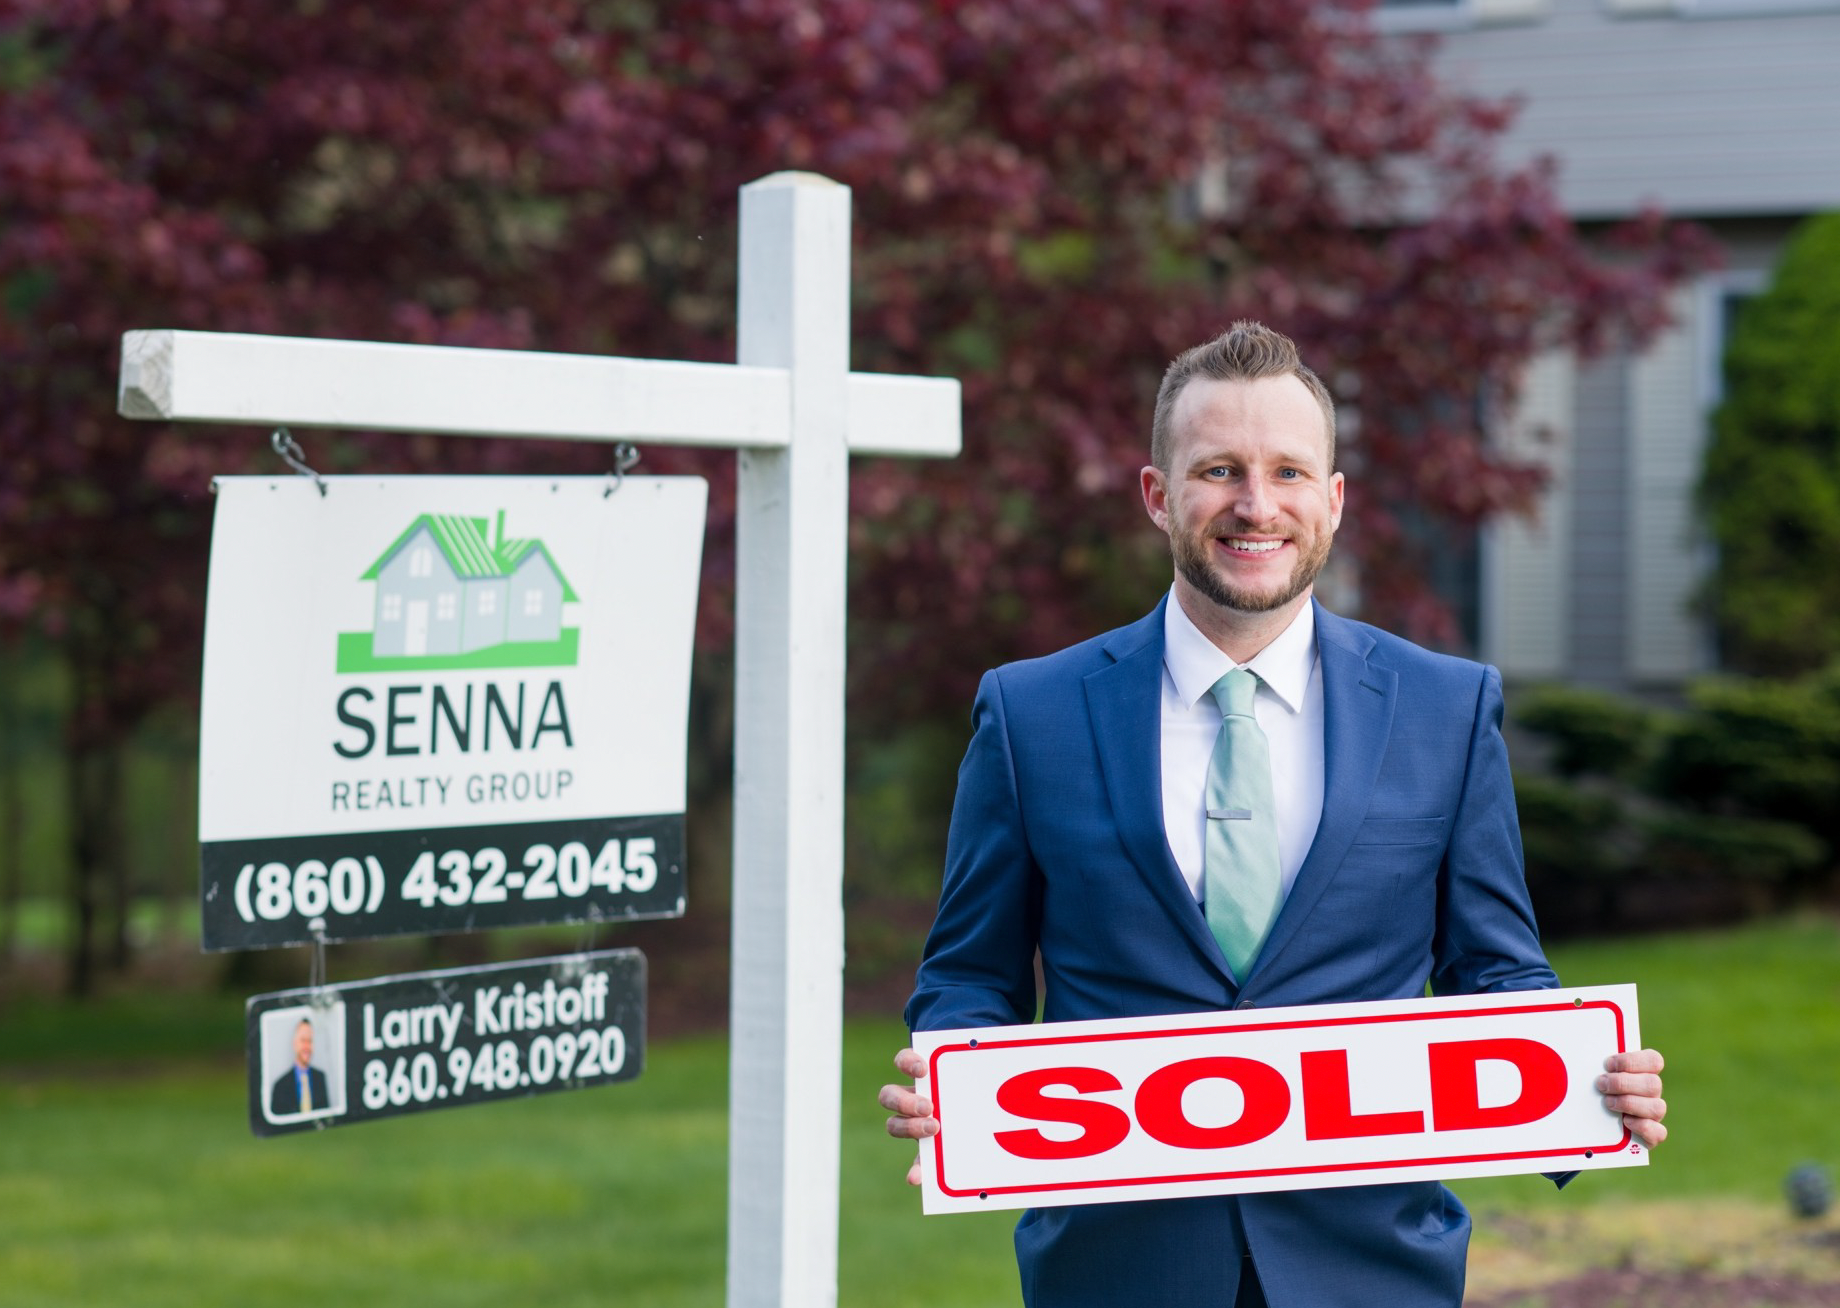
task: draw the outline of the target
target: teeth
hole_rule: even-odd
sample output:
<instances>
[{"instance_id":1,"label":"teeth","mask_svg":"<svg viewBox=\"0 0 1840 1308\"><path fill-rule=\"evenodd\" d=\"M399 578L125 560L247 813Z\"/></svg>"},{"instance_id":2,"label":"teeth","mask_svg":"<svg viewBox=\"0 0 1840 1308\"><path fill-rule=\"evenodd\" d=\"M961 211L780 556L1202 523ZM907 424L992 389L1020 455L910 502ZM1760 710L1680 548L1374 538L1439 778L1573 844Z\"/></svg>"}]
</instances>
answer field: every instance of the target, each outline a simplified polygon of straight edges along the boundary
<instances>
[{"instance_id":1,"label":"teeth","mask_svg":"<svg viewBox=\"0 0 1840 1308\"><path fill-rule=\"evenodd\" d=\"M1233 549L1249 552L1270 552L1282 547L1284 541L1253 541L1238 539L1228 539L1226 543Z\"/></svg>"}]
</instances>

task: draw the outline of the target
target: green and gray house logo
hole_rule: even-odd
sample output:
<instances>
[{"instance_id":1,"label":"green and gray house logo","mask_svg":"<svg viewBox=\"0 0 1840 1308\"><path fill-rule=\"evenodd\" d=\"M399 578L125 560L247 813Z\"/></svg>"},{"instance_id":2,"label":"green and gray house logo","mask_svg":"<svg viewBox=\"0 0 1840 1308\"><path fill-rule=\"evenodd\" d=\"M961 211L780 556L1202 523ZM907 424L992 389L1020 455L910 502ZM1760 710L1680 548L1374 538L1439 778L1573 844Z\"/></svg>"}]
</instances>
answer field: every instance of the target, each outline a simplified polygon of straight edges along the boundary
<instances>
[{"instance_id":1,"label":"green and gray house logo","mask_svg":"<svg viewBox=\"0 0 1840 1308\"><path fill-rule=\"evenodd\" d=\"M501 510L490 538L487 519L448 514L420 514L359 578L376 583L372 631L339 633L337 673L364 673L446 669L505 669L576 666L579 629L562 626L562 605L579 599L541 539L505 539L505 512Z\"/></svg>"}]
</instances>

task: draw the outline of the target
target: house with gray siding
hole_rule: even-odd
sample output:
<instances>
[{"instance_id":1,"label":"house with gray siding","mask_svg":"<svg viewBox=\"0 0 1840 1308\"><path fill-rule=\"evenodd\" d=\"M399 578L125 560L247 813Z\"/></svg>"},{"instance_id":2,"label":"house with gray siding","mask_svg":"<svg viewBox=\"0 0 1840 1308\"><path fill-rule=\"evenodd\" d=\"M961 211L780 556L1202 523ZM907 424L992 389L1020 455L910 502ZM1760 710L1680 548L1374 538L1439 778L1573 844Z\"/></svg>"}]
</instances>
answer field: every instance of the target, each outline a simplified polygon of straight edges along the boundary
<instances>
[{"instance_id":1,"label":"house with gray siding","mask_svg":"<svg viewBox=\"0 0 1840 1308\"><path fill-rule=\"evenodd\" d=\"M1512 680L1562 679L1612 688L1668 690L1718 665L1715 641L1693 603L1713 558L1693 510L1711 410L1720 397L1723 345L1738 305L1765 285L1784 242L1800 218L1840 207L1840 0L1419 0L1379 5L1375 21L1386 30L1439 33L1432 59L1445 83L1494 98L1514 96L1523 104L1501 152L1510 166L1551 155L1561 202L1587 230L1631 217L1647 205L1704 225L1724 248L1725 266L1678 290L1671 305L1674 325L1645 349L1584 363L1565 354L1539 359L1530 371L1520 411L1498 436L1509 449L1546 465L1552 478L1536 519L1503 521L1486 528L1477 543L1473 597L1455 597L1471 611L1473 643Z\"/></svg>"},{"instance_id":2,"label":"house with gray siding","mask_svg":"<svg viewBox=\"0 0 1840 1308\"><path fill-rule=\"evenodd\" d=\"M379 557L361 579L376 581L372 651L376 657L413 657L460 654L512 642L554 642L560 637L563 603L578 599L540 539L504 539L504 513L499 513L495 538L489 540L487 519L427 513L416 518Z\"/></svg>"}]
</instances>

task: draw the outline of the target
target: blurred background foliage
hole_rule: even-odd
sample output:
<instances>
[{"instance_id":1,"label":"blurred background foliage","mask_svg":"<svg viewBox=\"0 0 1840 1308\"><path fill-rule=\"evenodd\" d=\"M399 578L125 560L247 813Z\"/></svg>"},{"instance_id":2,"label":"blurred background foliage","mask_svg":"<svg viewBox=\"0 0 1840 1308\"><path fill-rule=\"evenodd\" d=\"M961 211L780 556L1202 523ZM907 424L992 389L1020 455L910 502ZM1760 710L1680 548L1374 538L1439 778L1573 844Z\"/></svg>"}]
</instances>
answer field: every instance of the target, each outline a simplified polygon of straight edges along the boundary
<instances>
[{"instance_id":1,"label":"blurred background foliage","mask_svg":"<svg viewBox=\"0 0 1840 1308\"><path fill-rule=\"evenodd\" d=\"M1680 709L1653 708L1600 692L1568 687L1540 688L1515 696L1515 723L1546 744L1550 775L1520 772L1516 781L1529 878L1545 932L1613 934L1646 928L1730 921L1810 902L1830 903L1840 884L1840 659L1821 670L1782 680L1723 677L1697 682Z\"/></svg>"},{"instance_id":2,"label":"blurred background foliage","mask_svg":"<svg viewBox=\"0 0 1840 1308\"><path fill-rule=\"evenodd\" d=\"M195 694L212 474L276 468L259 433L128 423L113 414L119 334L135 326L250 331L718 360L732 357L736 187L780 168L820 171L853 188L854 367L962 377L967 448L948 464L859 460L852 477L850 673L852 909L905 901L931 878L970 692L983 667L1055 648L1142 613L1168 581L1167 549L1136 503L1150 402L1166 360L1241 315L1268 318L1296 337L1345 401L1344 464L1358 486L1337 543L1342 607L1418 637L1450 643L1458 628L1429 583L1440 535L1527 504L1542 478L1487 438L1537 352L1637 343L1664 321L1667 292L1710 257L1698 231L1650 215L1586 236L1558 204L1547 167L1502 165L1494 148L1514 108L1441 85L1413 42L1378 38L1363 0L1100 0L1076 6L906 0L409 0L387 6L156 0L0 0L0 634L17 739L0 784L0 905L61 900L64 982L80 993L124 972L136 948L134 903L180 887L186 722ZM731 720L732 457L647 449L645 471L702 473L713 487L691 731L699 904L722 904ZM298 432L322 471L595 472L607 451L564 443Z\"/></svg>"},{"instance_id":3,"label":"blurred background foliage","mask_svg":"<svg viewBox=\"0 0 1840 1308\"><path fill-rule=\"evenodd\" d=\"M1556 201L1548 167L1504 168L1494 149L1515 109L1440 86L1410 40L1376 41L1363 0L1097 0L1076 5L947 0L400 0L387 6L300 0L0 0L0 1214L0 1299L27 1304L272 1302L311 1286L351 1302L574 1302L717 1303L720 1294L725 1045L704 1033L725 1021L732 696L732 458L648 449L642 472L699 472L714 491L691 704L690 914L602 933L648 950L653 1034L671 1046L636 1087L266 1143L242 1135L241 997L306 980L303 950L200 958L196 906L196 692L212 474L279 470L261 432L132 424L113 415L119 333L137 326L231 330L717 360L733 358L735 188L783 167L825 172L854 190L854 367L962 377L967 449L947 465L859 460L852 472L848 850L848 1033L842 1301L874 1304L1014 1302L1006 1217L919 1223L871 1104L933 903L970 693L983 667L1047 651L1140 614L1168 583L1167 550L1135 502L1151 397L1167 359L1242 314L1292 333L1341 397L1351 506L1325 586L1340 609L1449 648L1458 628L1431 585L1441 533L1527 507L1541 477L1488 439L1540 352L1635 348L1709 253L1695 230L1655 217L1582 233ZM1755 1268L1838 1280L1835 1230L1793 1231L1767 1214L1784 1168L1840 1149L1819 1077L1840 1058L1835 903L1840 811L1840 217L1809 222L1768 291L1741 314L1701 496L1720 546L1710 605L1730 671L1664 703L1560 686L1510 689L1528 880L1567 983L1640 982L1647 1039L1669 1051L1679 1137L1646 1173L1596 1175L1559 1198L1525 1177L1464 1187L1485 1221L1472 1279L1505 1287L1530 1249L1556 1266ZM324 472L600 472L607 453L575 444L299 432ZM339 946L331 980L581 947L580 933L539 930Z\"/></svg>"}]
</instances>

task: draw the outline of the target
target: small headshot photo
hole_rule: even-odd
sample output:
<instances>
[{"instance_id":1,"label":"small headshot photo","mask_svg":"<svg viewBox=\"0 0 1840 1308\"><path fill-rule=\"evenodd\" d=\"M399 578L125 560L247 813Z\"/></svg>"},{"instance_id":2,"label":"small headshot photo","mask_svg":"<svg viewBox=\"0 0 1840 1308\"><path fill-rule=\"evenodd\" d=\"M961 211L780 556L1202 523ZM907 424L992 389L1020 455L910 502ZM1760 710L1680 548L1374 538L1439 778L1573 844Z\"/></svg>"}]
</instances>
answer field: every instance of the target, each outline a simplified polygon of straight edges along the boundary
<instances>
[{"instance_id":1,"label":"small headshot photo","mask_svg":"<svg viewBox=\"0 0 1840 1308\"><path fill-rule=\"evenodd\" d=\"M263 1081L268 1088L263 1110L270 1122L285 1123L343 1114L346 1110L343 1057L345 1012L343 1002L325 1008L299 1007L276 1010L262 1015L261 1038Z\"/></svg>"}]
</instances>

